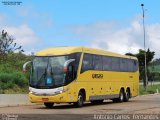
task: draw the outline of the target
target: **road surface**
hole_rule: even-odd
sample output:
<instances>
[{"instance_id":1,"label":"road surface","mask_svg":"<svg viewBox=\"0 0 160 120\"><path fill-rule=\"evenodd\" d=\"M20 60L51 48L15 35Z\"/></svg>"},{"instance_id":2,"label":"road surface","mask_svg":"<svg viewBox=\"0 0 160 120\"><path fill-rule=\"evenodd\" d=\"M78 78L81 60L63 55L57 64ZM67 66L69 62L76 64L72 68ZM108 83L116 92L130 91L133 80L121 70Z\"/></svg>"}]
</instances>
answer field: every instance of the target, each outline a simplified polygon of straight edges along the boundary
<instances>
[{"instance_id":1,"label":"road surface","mask_svg":"<svg viewBox=\"0 0 160 120\"><path fill-rule=\"evenodd\" d=\"M160 114L160 94L154 94L152 95L148 95L140 96L130 99L130 101L128 102L118 103L114 103L111 101L105 101L103 104L93 105L90 103L85 103L85 105L81 108L76 108L72 105L68 104L56 104L54 108L50 109L46 108L41 104L36 105L24 106L19 106L5 107L1 107L0 110L0 114L17 115L21 116L25 120L33 118L36 119L36 118L39 119L53 118L61 117L62 119L65 118L65 120L68 120L71 116L73 119L76 118L78 120L78 118L81 119L84 117L84 119L90 119L85 116L86 115L92 116L92 118L94 114L143 114Z\"/></svg>"}]
</instances>

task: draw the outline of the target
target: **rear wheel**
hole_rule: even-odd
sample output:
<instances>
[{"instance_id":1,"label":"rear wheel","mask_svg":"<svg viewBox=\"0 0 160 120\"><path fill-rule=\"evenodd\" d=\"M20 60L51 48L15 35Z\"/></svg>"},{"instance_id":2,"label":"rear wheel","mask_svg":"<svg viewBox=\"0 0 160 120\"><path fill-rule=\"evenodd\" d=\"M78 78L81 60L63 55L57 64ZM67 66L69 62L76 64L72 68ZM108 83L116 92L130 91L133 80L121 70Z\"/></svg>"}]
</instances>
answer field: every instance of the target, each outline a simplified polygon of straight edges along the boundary
<instances>
[{"instance_id":1,"label":"rear wheel","mask_svg":"<svg viewBox=\"0 0 160 120\"><path fill-rule=\"evenodd\" d=\"M77 107L82 107L84 103L84 94L80 91L78 95L78 101L73 104Z\"/></svg>"},{"instance_id":2,"label":"rear wheel","mask_svg":"<svg viewBox=\"0 0 160 120\"><path fill-rule=\"evenodd\" d=\"M127 89L125 93L124 101L127 102L128 102L130 97L130 93L128 89Z\"/></svg>"},{"instance_id":3,"label":"rear wheel","mask_svg":"<svg viewBox=\"0 0 160 120\"><path fill-rule=\"evenodd\" d=\"M55 103L44 103L45 107L48 108L52 108L54 104Z\"/></svg>"},{"instance_id":4,"label":"rear wheel","mask_svg":"<svg viewBox=\"0 0 160 120\"><path fill-rule=\"evenodd\" d=\"M121 89L119 95L119 97L117 98L112 99L114 103L115 102L123 102L124 100L124 91L125 90Z\"/></svg>"},{"instance_id":5,"label":"rear wheel","mask_svg":"<svg viewBox=\"0 0 160 120\"><path fill-rule=\"evenodd\" d=\"M119 95L118 102L123 102L124 100L124 93L123 89L121 89Z\"/></svg>"}]
</instances>

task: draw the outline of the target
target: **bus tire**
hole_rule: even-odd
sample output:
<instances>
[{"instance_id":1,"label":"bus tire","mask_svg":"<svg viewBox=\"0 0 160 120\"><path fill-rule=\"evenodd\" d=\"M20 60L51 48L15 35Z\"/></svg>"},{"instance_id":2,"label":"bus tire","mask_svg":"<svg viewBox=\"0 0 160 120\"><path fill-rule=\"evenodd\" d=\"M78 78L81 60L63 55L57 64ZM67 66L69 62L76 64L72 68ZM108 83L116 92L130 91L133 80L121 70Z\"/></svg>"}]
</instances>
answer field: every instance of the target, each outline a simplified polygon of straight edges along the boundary
<instances>
[{"instance_id":1,"label":"bus tire","mask_svg":"<svg viewBox=\"0 0 160 120\"><path fill-rule=\"evenodd\" d=\"M91 100L90 102L93 104L99 104L103 103L104 100Z\"/></svg>"},{"instance_id":2,"label":"bus tire","mask_svg":"<svg viewBox=\"0 0 160 120\"><path fill-rule=\"evenodd\" d=\"M77 107L82 107L84 103L84 94L80 91L78 95L78 101L73 104Z\"/></svg>"},{"instance_id":3,"label":"bus tire","mask_svg":"<svg viewBox=\"0 0 160 120\"><path fill-rule=\"evenodd\" d=\"M128 102L130 97L130 93L128 89L127 89L125 93L124 100L126 102Z\"/></svg>"},{"instance_id":4,"label":"bus tire","mask_svg":"<svg viewBox=\"0 0 160 120\"><path fill-rule=\"evenodd\" d=\"M124 91L125 90L121 89L119 94L119 98L118 99L117 98L118 102L123 102L124 100L124 95L125 97L124 92Z\"/></svg>"},{"instance_id":5,"label":"bus tire","mask_svg":"<svg viewBox=\"0 0 160 120\"><path fill-rule=\"evenodd\" d=\"M44 103L45 107L48 108L53 108L54 103Z\"/></svg>"}]
</instances>

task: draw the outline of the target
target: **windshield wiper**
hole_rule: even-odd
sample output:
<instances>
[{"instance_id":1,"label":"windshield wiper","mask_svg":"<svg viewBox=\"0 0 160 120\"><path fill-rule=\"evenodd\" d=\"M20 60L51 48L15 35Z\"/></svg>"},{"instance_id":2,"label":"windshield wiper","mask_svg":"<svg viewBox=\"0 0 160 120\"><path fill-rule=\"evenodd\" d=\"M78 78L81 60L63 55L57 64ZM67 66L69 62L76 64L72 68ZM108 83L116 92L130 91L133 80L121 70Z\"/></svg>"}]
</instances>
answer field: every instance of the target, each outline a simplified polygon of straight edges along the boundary
<instances>
[{"instance_id":1,"label":"windshield wiper","mask_svg":"<svg viewBox=\"0 0 160 120\"><path fill-rule=\"evenodd\" d=\"M48 57L47 67L46 67L44 72L41 76L36 85L37 87L42 81L43 83L42 78L44 78L45 79L47 75L47 71L49 63L49 59Z\"/></svg>"},{"instance_id":2,"label":"windshield wiper","mask_svg":"<svg viewBox=\"0 0 160 120\"><path fill-rule=\"evenodd\" d=\"M50 63L49 63L49 58L48 58L47 67L45 69L44 73L41 76L36 85L38 86L41 82L43 82L43 80L44 80L45 84L46 85L46 80L48 80L46 79L46 76L47 78L51 77L52 80L52 85L55 85L55 82L53 78L53 71ZM48 69L50 69L48 70ZM44 78L44 79L43 79Z\"/></svg>"},{"instance_id":3,"label":"windshield wiper","mask_svg":"<svg viewBox=\"0 0 160 120\"><path fill-rule=\"evenodd\" d=\"M37 86L42 82L42 78L44 78L45 79L47 75L47 71L45 67L45 71L41 76L36 85Z\"/></svg>"}]
</instances>

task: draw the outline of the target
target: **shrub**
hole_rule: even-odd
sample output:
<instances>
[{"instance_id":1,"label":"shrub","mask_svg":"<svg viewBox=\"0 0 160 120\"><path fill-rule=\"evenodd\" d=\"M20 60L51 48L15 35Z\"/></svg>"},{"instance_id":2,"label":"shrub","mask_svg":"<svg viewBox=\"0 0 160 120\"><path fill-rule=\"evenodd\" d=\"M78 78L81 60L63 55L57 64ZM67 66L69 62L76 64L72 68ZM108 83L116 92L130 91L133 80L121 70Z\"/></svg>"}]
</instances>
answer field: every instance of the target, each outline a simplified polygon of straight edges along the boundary
<instances>
[{"instance_id":1,"label":"shrub","mask_svg":"<svg viewBox=\"0 0 160 120\"><path fill-rule=\"evenodd\" d=\"M152 74L154 79L152 80L156 81L160 81L160 73L158 72L151 72L151 74Z\"/></svg>"},{"instance_id":2,"label":"shrub","mask_svg":"<svg viewBox=\"0 0 160 120\"><path fill-rule=\"evenodd\" d=\"M18 72L15 72L11 73L0 73L0 89L4 90L5 89L11 89L12 88L16 85L20 87L21 88L26 87L28 83L27 81L28 81L24 75L22 74L24 73Z\"/></svg>"}]
</instances>

